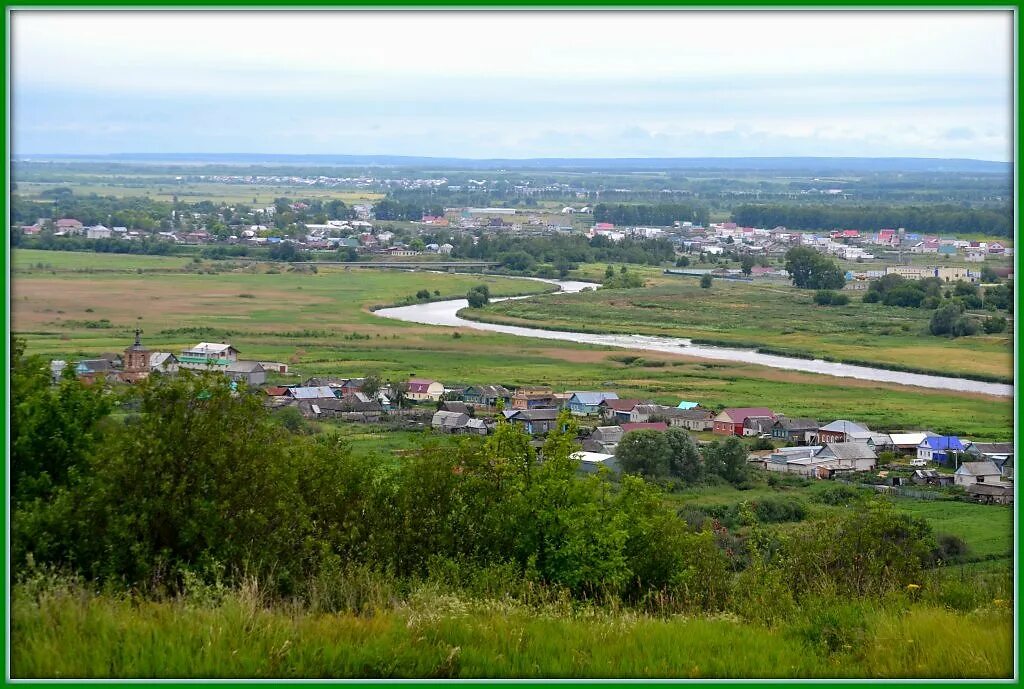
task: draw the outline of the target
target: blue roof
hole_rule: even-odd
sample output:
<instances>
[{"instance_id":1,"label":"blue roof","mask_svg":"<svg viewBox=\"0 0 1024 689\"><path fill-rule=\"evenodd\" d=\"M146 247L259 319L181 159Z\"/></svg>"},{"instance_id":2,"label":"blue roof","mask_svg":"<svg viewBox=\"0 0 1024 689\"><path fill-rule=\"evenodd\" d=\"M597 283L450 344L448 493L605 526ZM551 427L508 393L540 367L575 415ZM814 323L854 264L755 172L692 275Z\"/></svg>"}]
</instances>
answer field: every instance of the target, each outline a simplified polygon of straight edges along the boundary
<instances>
[{"instance_id":1,"label":"blue roof","mask_svg":"<svg viewBox=\"0 0 1024 689\"><path fill-rule=\"evenodd\" d=\"M677 406L677 408L685 410L692 409L700 405L696 402L684 401L686 400L680 402Z\"/></svg>"},{"instance_id":2,"label":"blue roof","mask_svg":"<svg viewBox=\"0 0 1024 689\"><path fill-rule=\"evenodd\" d=\"M957 436L934 436L925 438L922 444L926 444L931 450L946 450L965 451L965 449Z\"/></svg>"},{"instance_id":3,"label":"blue roof","mask_svg":"<svg viewBox=\"0 0 1024 689\"><path fill-rule=\"evenodd\" d=\"M596 406L606 399L619 399L617 393L609 392L598 392L584 391L582 392L574 392L570 402L571 404L574 400L579 403L590 406Z\"/></svg>"}]
</instances>

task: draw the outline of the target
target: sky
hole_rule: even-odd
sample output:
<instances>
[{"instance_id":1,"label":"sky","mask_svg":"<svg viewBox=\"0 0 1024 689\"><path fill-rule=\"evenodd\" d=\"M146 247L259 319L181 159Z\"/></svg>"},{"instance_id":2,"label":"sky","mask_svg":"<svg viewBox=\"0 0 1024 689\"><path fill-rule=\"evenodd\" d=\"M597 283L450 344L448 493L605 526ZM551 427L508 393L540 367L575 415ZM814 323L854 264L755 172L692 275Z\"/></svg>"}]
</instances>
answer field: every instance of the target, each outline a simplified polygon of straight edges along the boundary
<instances>
[{"instance_id":1,"label":"sky","mask_svg":"<svg viewBox=\"0 0 1024 689\"><path fill-rule=\"evenodd\" d=\"M203 152L441 156L470 158L788 156L899 156L1013 160L1013 17L1010 11L601 11L284 11L32 11L11 12L11 138L15 155Z\"/></svg>"}]
</instances>

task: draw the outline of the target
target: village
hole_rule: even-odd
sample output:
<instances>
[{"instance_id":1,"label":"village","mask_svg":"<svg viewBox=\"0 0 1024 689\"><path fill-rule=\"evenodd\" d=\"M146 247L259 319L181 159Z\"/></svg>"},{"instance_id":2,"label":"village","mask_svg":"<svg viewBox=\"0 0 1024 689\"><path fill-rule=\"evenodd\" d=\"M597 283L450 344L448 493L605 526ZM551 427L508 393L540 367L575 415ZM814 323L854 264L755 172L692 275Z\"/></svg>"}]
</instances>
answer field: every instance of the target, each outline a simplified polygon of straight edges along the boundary
<instances>
[{"instance_id":1,"label":"village","mask_svg":"<svg viewBox=\"0 0 1024 689\"><path fill-rule=\"evenodd\" d=\"M851 264L844 272L845 290L867 290L869 283L892 273L911 280L936 277L945 282L981 283L983 266L1001 279L1012 275L1013 247L999 241L968 240L952 236L929 235L900 228L871 232L849 229L814 232L745 226L732 222L711 222L704 225L678 220L665 226L617 225L611 222L593 222L595 208L567 206L546 212L512 207L451 207L436 215L427 212L414 219L397 218L387 204L357 204L345 211L350 217L331 219L320 208L305 201L283 202L259 208L223 208L211 213L173 211L165 229L147 231L125 226L87 225L75 218L38 218L35 223L19 227L24 236L80 237L90 240L155 240L186 246L288 247L286 258L296 251L307 252L311 260L322 254L347 251L351 260L421 257L460 259L459 239L469 232L474 247L483 236L515 234L525 236L577 235L608 242L666 240L674 247L676 258L687 258L668 274L707 274L728 279L788 279L787 271L771 264L795 246L805 246L849 264L869 263L863 270ZM746 271L730 267L686 268L689 261L714 264L727 257L750 256L759 263ZM287 225L274 220L288 214Z\"/></svg>"},{"instance_id":2,"label":"village","mask_svg":"<svg viewBox=\"0 0 1024 689\"><path fill-rule=\"evenodd\" d=\"M564 410L577 419L582 450L575 455L584 474L606 469L614 474L622 473L615 452L626 434L642 431L661 433L673 428L686 429L702 446L721 438L736 437L749 441L748 465L772 473L783 473L811 479L842 479L857 475L882 491L898 490L900 486L959 487L967 498L986 503L1011 504L1013 500L1013 444L939 434L926 429L874 429L846 418L824 422L810 418L794 418L767 406L713 409L689 399L672 406L641 399L622 399L615 391L557 391L545 386L506 387L500 384L458 384L417 377L392 381L370 376L359 378L313 377L296 384L268 384L268 375L298 377L286 363L240 359L241 352L229 343L201 342L178 353L150 351L141 341L141 330L136 329L134 342L120 354L112 353L71 363L55 359L50 366L54 384L68 374L87 384L135 384L153 375L175 375L182 371L208 371L227 375L236 394L260 394L268 410L296 409L305 420L366 424L387 424L389 428L427 431L438 434L487 436L501 422L513 423L532 437L535 449L544 445L540 438L556 428Z\"/></svg>"}]
</instances>

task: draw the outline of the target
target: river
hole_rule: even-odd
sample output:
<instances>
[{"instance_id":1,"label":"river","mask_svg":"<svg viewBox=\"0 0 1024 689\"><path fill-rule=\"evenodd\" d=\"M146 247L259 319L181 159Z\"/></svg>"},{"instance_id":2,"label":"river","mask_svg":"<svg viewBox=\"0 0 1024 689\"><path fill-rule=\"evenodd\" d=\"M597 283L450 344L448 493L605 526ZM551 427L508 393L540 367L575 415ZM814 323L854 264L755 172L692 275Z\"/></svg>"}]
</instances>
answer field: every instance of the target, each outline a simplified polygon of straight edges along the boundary
<instances>
[{"instance_id":1,"label":"river","mask_svg":"<svg viewBox=\"0 0 1024 689\"><path fill-rule=\"evenodd\" d=\"M707 359L755 364L774 368L949 391L970 392L1005 397L1013 396L1013 386L958 378L902 372L870 367L765 354L747 349L697 345L685 338L619 334L598 334L548 330L517 326L478 322L458 317L458 311L469 306L466 299L458 299L376 310L375 314L382 317L421 324L467 328L541 339L566 341L603 346L660 352ZM597 287L592 282L541 280L559 286L562 291L573 293L589 287Z\"/></svg>"}]
</instances>

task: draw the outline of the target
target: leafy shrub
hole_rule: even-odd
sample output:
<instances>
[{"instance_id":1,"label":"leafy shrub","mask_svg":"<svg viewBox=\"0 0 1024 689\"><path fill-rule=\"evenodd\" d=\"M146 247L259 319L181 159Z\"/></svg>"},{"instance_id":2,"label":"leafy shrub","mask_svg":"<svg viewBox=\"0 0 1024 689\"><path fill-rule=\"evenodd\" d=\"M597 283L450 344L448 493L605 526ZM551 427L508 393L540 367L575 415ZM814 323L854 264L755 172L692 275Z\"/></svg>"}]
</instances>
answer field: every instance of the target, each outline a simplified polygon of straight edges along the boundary
<instances>
[{"instance_id":1,"label":"leafy shrub","mask_svg":"<svg viewBox=\"0 0 1024 689\"><path fill-rule=\"evenodd\" d=\"M1007 328L1007 321L1005 317L999 316L993 316L985 319L982 324L984 331L989 334L992 334L1004 332Z\"/></svg>"},{"instance_id":2,"label":"leafy shrub","mask_svg":"<svg viewBox=\"0 0 1024 689\"><path fill-rule=\"evenodd\" d=\"M839 484L829 487L819 492L811 498L817 503L834 506L846 506L857 503L863 500L865 496L864 491L852 486Z\"/></svg>"}]
</instances>

